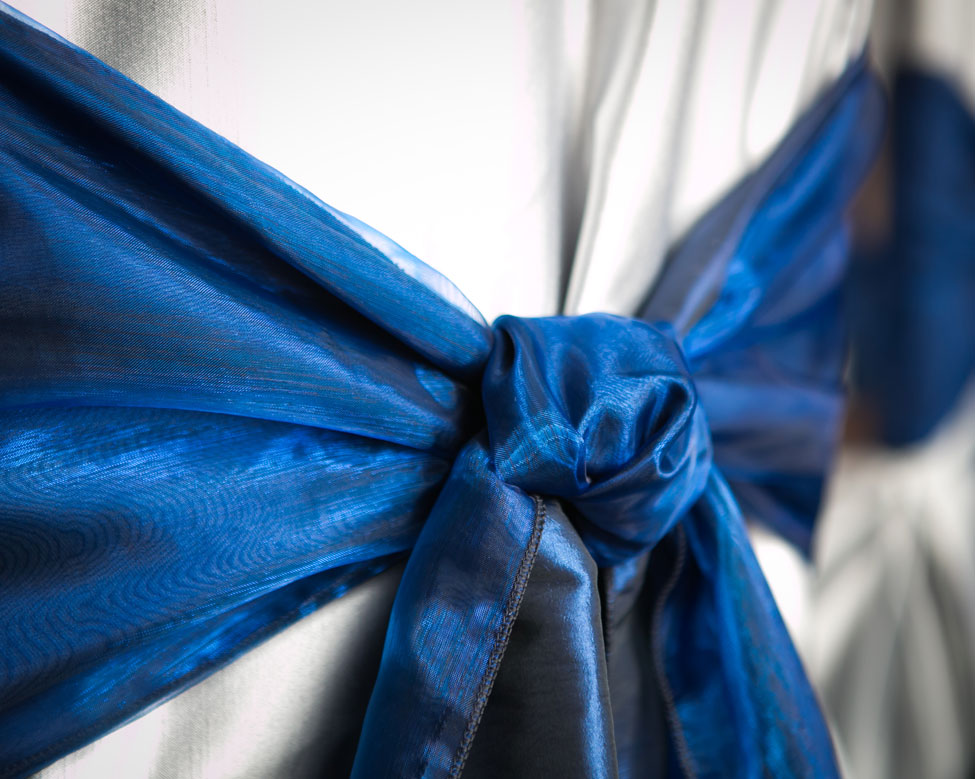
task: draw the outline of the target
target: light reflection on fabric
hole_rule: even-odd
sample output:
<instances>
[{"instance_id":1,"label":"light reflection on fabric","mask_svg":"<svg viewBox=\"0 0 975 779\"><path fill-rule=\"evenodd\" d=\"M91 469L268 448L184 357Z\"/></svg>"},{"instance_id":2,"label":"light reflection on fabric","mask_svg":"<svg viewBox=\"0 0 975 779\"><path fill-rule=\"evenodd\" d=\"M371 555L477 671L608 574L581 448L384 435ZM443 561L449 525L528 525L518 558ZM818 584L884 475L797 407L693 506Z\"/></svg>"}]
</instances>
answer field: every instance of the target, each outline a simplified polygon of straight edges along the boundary
<instances>
[{"instance_id":1,"label":"light reflection on fabric","mask_svg":"<svg viewBox=\"0 0 975 779\"><path fill-rule=\"evenodd\" d=\"M545 529L544 498L558 500L593 560L606 568L628 565L677 532L688 554L660 611L661 653L680 761L699 775L825 776L835 771L826 727L748 545L739 504L801 545L807 544L838 422L842 349L835 299L844 253L843 212L873 154L880 122L878 89L861 61L820 101L765 166L703 220L675 255L638 320L598 314L537 319L502 317L490 329L438 274L73 47L2 11L0 20L0 92L3 213L0 354L0 464L0 618L0 755L8 776L22 774L74 749L236 656L258 639L407 555L353 775L457 775L465 763L537 557L578 570ZM592 712L593 750L606 750L606 711ZM597 755L591 763L611 775L616 756ZM600 679L585 687L605 707Z\"/></svg>"}]
</instances>

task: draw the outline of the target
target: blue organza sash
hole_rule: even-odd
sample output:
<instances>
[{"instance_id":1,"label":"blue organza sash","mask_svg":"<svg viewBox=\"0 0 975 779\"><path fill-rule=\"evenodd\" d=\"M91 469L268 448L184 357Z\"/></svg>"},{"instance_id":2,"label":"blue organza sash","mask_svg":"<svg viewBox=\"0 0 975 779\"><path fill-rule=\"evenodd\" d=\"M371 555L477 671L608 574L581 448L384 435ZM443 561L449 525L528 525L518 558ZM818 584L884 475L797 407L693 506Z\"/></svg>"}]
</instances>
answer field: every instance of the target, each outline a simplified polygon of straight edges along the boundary
<instances>
[{"instance_id":1,"label":"blue organza sash","mask_svg":"<svg viewBox=\"0 0 975 779\"><path fill-rule=\"evenodd\" d=\"M740 507L806 545L840 416L841 341L836 306L846 253L843 213L873 154L880 126L878 89L860 61L819 101L765 165L703 219L673 256L638 319L603 314L535 319L503 317L490 326L447 280L365 225L335 210L86 54L10 10L0 10L0 619L0 775L21 775L82 745L192 683L250 646L398 560L407 559L357 754L355 776L453 776L464 764L515 622L545 525L545 499L559 499L598 565L623 567L666 538L674 540L673 571L662 602L658 646L676 764L695 775L827 775L835 770L826 727L749 548Z\"/></svg>"}]
</instances>

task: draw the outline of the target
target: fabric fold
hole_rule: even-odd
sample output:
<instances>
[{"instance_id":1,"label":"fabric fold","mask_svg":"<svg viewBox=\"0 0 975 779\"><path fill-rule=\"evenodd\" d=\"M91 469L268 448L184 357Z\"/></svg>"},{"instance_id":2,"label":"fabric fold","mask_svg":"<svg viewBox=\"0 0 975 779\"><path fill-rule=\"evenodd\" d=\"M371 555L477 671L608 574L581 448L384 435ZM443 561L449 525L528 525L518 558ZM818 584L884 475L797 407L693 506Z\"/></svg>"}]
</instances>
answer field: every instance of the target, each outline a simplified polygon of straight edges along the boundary
<instances>
[{"instance_id":1,"label":"fabric fold","mask_svg":"<svg viewBox=\"0 0 975 779\"><path fill-rule=\"evenodd\" d=\"M0 621L9 627L0 636L0 775L23 775L129 719L365 577L407 557L355 763L355 776L455 776L461 774L500 668L544 533L545 505L555 499L593 566L626 567L661 545L653 565L675 565L653 624L674 760L701 773L830 775L833 755L822 719L747 545L734 495L802 543L808 534L831 441L841 351L831 301L843 254L843 213L872 154L877 125L877 87L862 61L830 91L784 144L774 176L764 171L737 213L738 228L687 243L712 250L693 289L663 279L670 291L695 302L694 316L657 316L653 297L642 321L605 315L498 320L490 329L449 282L362 223L341 214L77 49L0 7L0 216L1 310L0 415ZM612 749L601 729L591 748ZM674 535L688 540L685 552L674 553ZM614 758L591 761L611 774ZM592 713L605 726L613 712Z\"/></svg>"}]
</instances>

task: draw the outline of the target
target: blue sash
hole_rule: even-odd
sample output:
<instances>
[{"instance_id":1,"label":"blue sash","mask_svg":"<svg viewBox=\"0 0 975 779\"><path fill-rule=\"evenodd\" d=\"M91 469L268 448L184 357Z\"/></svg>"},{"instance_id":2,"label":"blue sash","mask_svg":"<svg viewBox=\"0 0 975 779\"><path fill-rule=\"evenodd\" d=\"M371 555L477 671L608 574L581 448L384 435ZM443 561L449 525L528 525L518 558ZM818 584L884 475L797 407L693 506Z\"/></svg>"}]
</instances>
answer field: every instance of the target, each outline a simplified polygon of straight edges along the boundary
<instances>
[{"instance_id":1,"label":"blue sash","mask_svg":"<svg viewBox=\"0 0 975 779\"><path fill-rule=\"evenodd\" d=\"M890 170L892 203L889 234L875 246L855 256L849 281L855 383L867 402L880 438L889 444L904 445L924 440L958 403L975 373L975 117L955 87L945 77L906 69L893 80Z\"/></svg>"},{"instance_id":2,"label":"blue sash","mask_svg":"<svg viewBox=\"0 0 975 779\"><path fill-rule=\"evenodd\" d=\"M677 250L639 316L502 317L491 327L448 281L368 226L342 214L65 41L0 8L0 532L0 776L23 775L86 743L190 685L256 643L399 560L406 560L353 770L356 777L460 775L484 711L544 536L547 508L556 498L602 571L625 571L656 548L650 567L667 565L654 616L653 652L665 698L674 766L692 775L828 776L836 772L826 727L748 544L740 507L806 545L840 416L841 335L836 313L846 253L843 213L870 161L881 125L879 90L861 60L818 102L765 165L710 212Z\"/></svg>"}]
</instances>

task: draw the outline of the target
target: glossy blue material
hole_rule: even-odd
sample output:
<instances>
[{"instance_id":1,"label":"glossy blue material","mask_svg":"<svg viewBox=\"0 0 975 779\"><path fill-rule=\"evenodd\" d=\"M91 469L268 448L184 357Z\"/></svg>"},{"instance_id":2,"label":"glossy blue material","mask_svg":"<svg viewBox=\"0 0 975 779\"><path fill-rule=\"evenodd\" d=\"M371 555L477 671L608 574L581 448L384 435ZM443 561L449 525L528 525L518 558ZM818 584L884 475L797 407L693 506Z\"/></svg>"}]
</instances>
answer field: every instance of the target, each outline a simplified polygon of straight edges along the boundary
<instances>
[{"instance_id":1,"label":"glossy blue material","mask_svg":"<svg viewBox=\"0 0 975 779\"><path fill-rule=\"evenodd\" d=\"M548 501L558 499L593 561L621 571L652 549L651 565L669 571L656 611L653 647L670 726L670 763L696 775L827 776L834 772L830 738L749 547L739 506L806 542L838 421L841 350L835 303L845 252L843 213L876 147L881 113L877 88L861 60L815 107L766 165L704 220L674 257L640 320L598 314L528 320L504 316L490 328L449 282L361 223L334 210L71 45L0 8L0 313L0 755L3 775L20 775L85 743L187 685L357 582L408 555L353 771L358 777L458 775L467 761L537 559L570 547L544 536ZM599 633L569 633L589 705L583 715L593 776L616 772ZM591 602L576 587L560 608ZM567 558L560 563L588 581L592 574Z\"/></svg>"},{"instance_id":2,"label":"glossy blue material","mask_svg":"<svg viewBox=\"0 0 975 779\"><path fill-rule=\"evenodd\" d=\"M879 246L856 255L849 284L856 384L875 413L879 438L893 445L911 444L926 437L955 405L975 373L975 117L957 89L941 75L910 70L900 72L894 82L891 135L892 212L889 236Z\"/></svg>"},{"instance_id":3,"label":"glossy blue material","mask_svg":"<svg viewBox=\"0 0 975 779\"><path fill-rule=\"evenodd\" d=\"M655 545L701 496L711 465L711 449L707 423L686 365L673 336L642 322L603 314L528 320L502 316L495 325L495 344L482 381L483 399L494 467L503 481L529 493L565 498L581 520L578 529L597 563L602 566L616 565Z\"/></svg>"}]
</instances>

